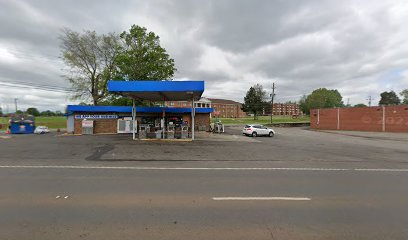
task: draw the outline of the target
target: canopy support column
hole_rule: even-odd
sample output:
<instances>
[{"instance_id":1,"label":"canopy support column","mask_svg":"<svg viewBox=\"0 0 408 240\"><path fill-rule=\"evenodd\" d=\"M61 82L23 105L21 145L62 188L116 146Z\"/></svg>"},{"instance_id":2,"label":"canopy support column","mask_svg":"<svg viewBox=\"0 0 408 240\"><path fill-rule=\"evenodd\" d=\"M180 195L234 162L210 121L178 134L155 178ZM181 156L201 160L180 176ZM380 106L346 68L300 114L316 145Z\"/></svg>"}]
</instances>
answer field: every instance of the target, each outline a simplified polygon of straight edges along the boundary
<instances>
[{"instance_id":1,"label":"canopy support column","mask_svg":"<svg viewBox=\"0 0 408 240\"><path fill-rule=\"evenodd\" d=\"M136 120L135 122L136 118L136 112L135 99L133 96L132 101L132 130L133 140L135 140L135 128L136 126L135 124Z\"/></svg>"},{"instance_id":2,"label":"canopy support column","mask_svg":"<svg viewBox=\"0 0 408 240\"><path fill-rule=\"evenodd\" d=\"M192 104L192 125L191 123L192 129L192 140L196 139L195 138L195 108L194 97L193 95Z\"/></svg>"}]
</instances>

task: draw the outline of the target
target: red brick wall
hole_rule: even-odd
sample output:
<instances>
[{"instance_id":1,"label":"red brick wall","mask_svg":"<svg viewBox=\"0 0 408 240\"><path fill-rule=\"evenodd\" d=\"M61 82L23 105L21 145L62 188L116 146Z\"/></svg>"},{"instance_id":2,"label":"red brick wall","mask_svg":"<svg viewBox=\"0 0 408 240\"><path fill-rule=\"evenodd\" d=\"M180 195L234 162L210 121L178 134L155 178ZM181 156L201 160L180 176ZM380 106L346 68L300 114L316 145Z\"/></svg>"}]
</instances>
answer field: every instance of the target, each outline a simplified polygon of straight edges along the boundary
<instances>
[{"instance_id":1,"label":"red brick wall","mask_svg":"<svg viewBox=\"0 0 408 240\"><path fill-rule=\"evenodd\" d=\"M94 134L103 133L117 133L117 119L95 119L94 122ZM74 122L74 133L77 134L82 134L82 119L75 119Z\"/></svg>"},{"instance_id":2,"label":"red brick wall","mask_svg":"<svg viewBox=\"0 0 408 240\"><path fill-rule=\"evenodd\" d=\"M210 121L210 115L207 113L196 113L195 118L195 130L197 131L199 130L199 126L205 127L206 131L210 130L209 129ZM188 123L190 127L191 128L191 115L183 115L183 119L184 121L188 121ZM191 130L190 128L190 132Z\"/></svg>"},{"instance_id":3,"label":"red brick wall","mask_svg":"<svg viewBox=\"0 0 408 240\"><path fill-rule=\"evenodd\" d=\"M399 106L371 107L354 108L324 109L316 110L318 109L311 110L310 117L311 115L311 128L316 129L339 130L362 131L374 131L378 132L383 131L383 127L385 132L408 132L408 105L403 105ZM385 121L383 125L383 114L384 112ZM339 119L337 115L337 114L339 114Z\"/></svg>"}]
</instances>

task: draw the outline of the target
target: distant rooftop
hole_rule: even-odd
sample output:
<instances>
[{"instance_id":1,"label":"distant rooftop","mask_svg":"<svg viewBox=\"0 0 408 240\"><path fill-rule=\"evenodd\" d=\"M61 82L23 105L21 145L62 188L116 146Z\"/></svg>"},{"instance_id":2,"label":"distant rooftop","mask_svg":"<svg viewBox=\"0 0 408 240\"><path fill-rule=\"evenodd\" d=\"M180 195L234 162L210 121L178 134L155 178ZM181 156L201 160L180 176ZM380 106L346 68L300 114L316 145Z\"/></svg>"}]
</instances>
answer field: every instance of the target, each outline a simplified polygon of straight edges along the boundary
<instances>
[{"instance_id":1,"label":"distant rooftop","mask_svg":"<svg viewBox=\"0 0 408 240\"><path fill-rule=\"evenodd\" d=\"M224 99L208 98L212 103L225 104L242 104L242 103L231 100Z\"/></svg>"}]
</instances>

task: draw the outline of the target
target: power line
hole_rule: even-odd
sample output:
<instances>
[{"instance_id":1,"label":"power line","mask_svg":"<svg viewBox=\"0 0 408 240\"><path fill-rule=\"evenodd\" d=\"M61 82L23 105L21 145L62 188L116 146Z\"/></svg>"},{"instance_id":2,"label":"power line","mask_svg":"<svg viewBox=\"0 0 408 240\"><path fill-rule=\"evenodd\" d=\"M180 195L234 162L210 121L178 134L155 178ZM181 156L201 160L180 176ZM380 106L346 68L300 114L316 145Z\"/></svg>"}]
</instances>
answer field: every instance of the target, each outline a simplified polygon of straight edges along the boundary
<instances>
[{"instance_id":1,"label":"power line","mask_svg":"<svg viewBox=\"0 0 408 240\"><path fill-rule=\"evenodd\" d=\"M10 84L17 85L23 85L35 87L51 89L62 90L67 90L67 88L65 88L53 85L45 85L31 82L23 81L1 81L0 79L0 83Z\"/></svg>"},{"instance_id":2,"label":"power line","mask_svg":"<svg viewBox=\"0 0 408 240\"><path fill-rule=\"evenodd\" d=\"M34 59L36 58L38 59L51 60L55 60L62 61L60 57L58 56L53 55L49 55L41 53L39 54L35 52L27 50L20 50L13 48L8 47L3 49L6 51L16 55L16 57L22 57Z\"/></svg>"},{"instance_id":3,"label":"power line","mask_svg":"<svg viewBox=\"0 0 408 240\"><path fill-rule=\"evenodd\" d=\"M15 88L31 89L35 89L39 90L57 92L61 92L65 93L74 92L74 90L70 89L59 88L55 87L39 86L32 85L18 84L8 83L0 82L0 86L5 86Z\"/></svg>"}]
</instances>

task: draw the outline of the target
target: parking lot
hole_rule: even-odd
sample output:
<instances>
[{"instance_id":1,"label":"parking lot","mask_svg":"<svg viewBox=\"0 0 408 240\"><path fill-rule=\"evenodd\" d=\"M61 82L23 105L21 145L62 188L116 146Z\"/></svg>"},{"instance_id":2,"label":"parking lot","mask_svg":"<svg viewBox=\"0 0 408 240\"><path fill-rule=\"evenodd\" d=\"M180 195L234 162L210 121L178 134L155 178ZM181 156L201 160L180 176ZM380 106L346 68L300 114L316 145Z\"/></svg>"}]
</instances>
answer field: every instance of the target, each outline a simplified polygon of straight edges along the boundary
<instances>
[{"instance_id":1,"label":"parking lot","mask_svg":"<svg viewBox=\"0 0 408 240\"><path fill-rule=\"evenodd\" d=\"M252 138L241 135L242 126L231 126L226 128L226 132L222 134L215 134L200 132L197 141L191 142L133 141L130 135L106 135L76 136L54 133L43 135L11 135L10 138L0 139L0 160L3 165L18 163L24 165L80 165L84 164L91 165L118 165L165 166L199 166L211 163L215 166L223 166L268 167L272 166L297 167L384 167L392 168L403 167L408 163L406 146L408 134L388 133L325 132L312 131L306 128L276 128L277 135L273 138L265 137Z\"/></svg>"},{"instance_id":2,"label":"parking lot","mask_svg":"<svg viewBox=\"0 0 408 240\"><path fill-rule=\"evenodd\" d=\"M130 135L109 135L75 136L54 133L43 135L0 135L0 239L133 239L137 237L143 239L381 239L406 239L408 188L407 134L347 132L318 132L303 128L277 128L275 137L246 137L241 135L241 126L229 126L224 134L199 133L197 142L132 141Z\"/></svg>"}]
</instances>

